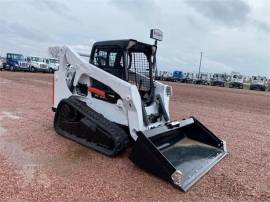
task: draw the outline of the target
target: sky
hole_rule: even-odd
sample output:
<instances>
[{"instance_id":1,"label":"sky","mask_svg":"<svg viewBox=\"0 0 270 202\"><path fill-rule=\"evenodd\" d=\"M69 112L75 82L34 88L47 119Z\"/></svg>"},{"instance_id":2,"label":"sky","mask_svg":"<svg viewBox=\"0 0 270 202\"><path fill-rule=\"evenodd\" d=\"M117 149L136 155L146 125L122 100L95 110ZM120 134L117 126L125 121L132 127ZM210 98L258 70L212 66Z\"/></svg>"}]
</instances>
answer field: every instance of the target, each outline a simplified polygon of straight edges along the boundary
<instances>
[{"instance_id":1,"label":"sky","mask_svg":"<svg viewBox=\"0 0 270 202\"><path fill-rule=\"evenodd\" d=\"M149 37L150 28L158 28L162 30L164 36L163 41L158 43L157 62L159 70L181 70L187 72L198 72L200 57L200 52L203 52L201 72L225 72L229 73L233 71L248 75L264 75L270 77L270 0L264 0L136 0L48 0L0 0L0 55L4 56L7 52L21 53L25 55L46 56L48 52L48 47L55 46L69 45L81 52L90 52L91 46L95 41L132 38L147 43L155 43Z\"/></svg>"}]
</instances>

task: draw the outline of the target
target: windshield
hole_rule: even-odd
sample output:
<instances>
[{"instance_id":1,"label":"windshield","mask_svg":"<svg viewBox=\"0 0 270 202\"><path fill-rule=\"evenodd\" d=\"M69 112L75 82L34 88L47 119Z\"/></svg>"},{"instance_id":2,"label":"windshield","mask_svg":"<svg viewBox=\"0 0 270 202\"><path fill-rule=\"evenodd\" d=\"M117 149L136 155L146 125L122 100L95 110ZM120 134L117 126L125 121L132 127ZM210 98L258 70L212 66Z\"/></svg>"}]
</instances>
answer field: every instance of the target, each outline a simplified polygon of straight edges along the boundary
<instances>
[{"instance_id":1,"label":"windshield","mask_svg":"<svg viewBox=\"0 0 270 202\"><path fill-rule=\"evenodd\" d=\"M12 59L17 60L24 60L24 59L23 55L17 54L12 54L11 57Z\"/></svg>"},{"instance_id":2,"label":"windshield","mask_svg":"<svg viewBox=\"0 0 270 202\"><path fill-rule=\"evenodd\" d=\"M55 59L49 59L49 63L57 63L59 62Z\"/></svg>"},{"instance_id":3,"label":"windshield","mask_svg":"<svg viewBox=\"0 0 270 202\"><path fill-rule=\"evenodd\" d=\"M220 78L224 78L226 76L222 74L214 74L213 77Z\"/></svg>"},{"instance_id":4,"label":"windshield","mask_svg":"<svg viewBox=\"0 0 270 202\"><path fill-rule=\"evenodd\" d=\"M242 79L244 77L241 75L233 75L233 79L234 78Z\"/></svg>"},{"instance_id":5,"label":"windshield","mask_svg":"<svg viewBox=\"0 0 270 202\"><path fill-rule=\"evenodd\" d=\"M37 62L43 62L43 59L38 57L32 57L31 60Z\"/></svg>"},{"instance_id":6,"label":"windshield","mask_svg":"<svg viewBox=\"0 0 270 202\"><path fill-rule=\"evenodd\" d=\"M255 76L251 78L254 80L260 80L260 77L257 77Z\"/></svg>"}]
</instances>

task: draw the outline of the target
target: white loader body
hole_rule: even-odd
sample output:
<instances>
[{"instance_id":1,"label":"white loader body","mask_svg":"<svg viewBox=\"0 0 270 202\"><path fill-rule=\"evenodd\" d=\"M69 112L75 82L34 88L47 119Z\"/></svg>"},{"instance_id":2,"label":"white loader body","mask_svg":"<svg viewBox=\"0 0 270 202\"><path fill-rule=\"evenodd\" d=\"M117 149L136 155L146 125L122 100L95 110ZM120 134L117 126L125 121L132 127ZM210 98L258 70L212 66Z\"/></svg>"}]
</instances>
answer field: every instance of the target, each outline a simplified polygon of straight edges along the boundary
<instances>
[{"instance_id":1,"label":"white loader body","mask_svg":"<svg viewBox=\"0 0 270 202\"><path fill-rule=\"evenodd\" d=\"M137 138L136 131L144 131L162 124L164 124L165 120L145 126L143 120L141 97L136 86L129 83L87 62L70 47L65 46L60 49L60 59L59 70L55 72L54 79L54 108L57 108L58 103L63 99L72 96L75 92L71 92L67 85L68 80L72 74L76 74L73 81L73 86L75 86L79 83L83 84L87 84L87 86L91 86L91 78L92 78L101 82L108 86L120 95L121 99L118 100L117 105L95 99L89 93L87 96L75 95L85 102L93 109L101 114L108 119L118 124L124 125L129 127L130 133L135 141ZM169 115L169 97L171 94L171 87L155 81L155 94L159 94L161 97L167 114ZM145 108L147 114L158 113L158 107L155 103Z\"/></svg>"},{"instance_id":2,"label":"white loader body","mask_svg":"<svg viewBox=\"0 0 270 202\"><path fill-rule=\"evenodd\" d=\"M53 102L53 108L55 112L54 127L58 134L87 147L107 155L112 156L124 151L129 145L134 145L129 155L129 159L141 168L172 183L184 191L186 191L223 158L227 155L226 143L217 137L194 117L175 121L170 121L169 110L169 98L172 94L172 88L153 79L156 66L156 54L157 46L147 44L131 39L125 40L102 41L94 43L88 63L83 57L89 54L79 54L69 47L56 48L54 52L59 50L59 70L54 73Z\"/></svg>"}]
</instances>

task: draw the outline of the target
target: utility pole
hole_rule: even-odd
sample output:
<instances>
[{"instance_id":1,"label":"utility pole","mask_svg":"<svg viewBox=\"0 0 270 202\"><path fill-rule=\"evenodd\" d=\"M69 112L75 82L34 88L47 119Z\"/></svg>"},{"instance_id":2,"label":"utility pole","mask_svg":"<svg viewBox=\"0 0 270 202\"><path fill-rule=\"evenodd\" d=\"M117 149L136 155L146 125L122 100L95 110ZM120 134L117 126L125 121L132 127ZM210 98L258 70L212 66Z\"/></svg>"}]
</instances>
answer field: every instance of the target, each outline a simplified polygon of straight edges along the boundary
<instances>
[{"instance_id":1,"label":"utility pole","mask_svg":"<svg viewBox=\"0 0 270 202\"><path fill-rule=\"evenodd\" d=\"M200 58L199 71L198 78L199 78L201 70L201 66L202 58L202 51L200 54Z\"/></svg>"}]
</instances>

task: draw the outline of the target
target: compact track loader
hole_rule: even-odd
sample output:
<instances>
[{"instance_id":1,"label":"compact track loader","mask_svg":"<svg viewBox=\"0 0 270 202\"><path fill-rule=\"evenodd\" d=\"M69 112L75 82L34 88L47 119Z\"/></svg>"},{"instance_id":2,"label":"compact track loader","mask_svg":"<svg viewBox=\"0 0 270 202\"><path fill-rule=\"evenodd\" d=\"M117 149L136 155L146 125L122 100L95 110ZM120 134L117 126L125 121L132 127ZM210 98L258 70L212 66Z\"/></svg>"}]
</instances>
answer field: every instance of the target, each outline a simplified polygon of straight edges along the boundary
<instances>
[{"instance_id":1,"label":"compact track loader","mask_svg":"<svg viewBox=\"0 0 270 202\"><path fill-rule=\"evenodd\" d=\"M114 156L126 149L130 145L134 146L129 156L130 160L143 169L168 181L185 191L186 191L227 154L226 144L216 136L194 117L175 121L170 121L169 108L169 98L172 94L172 88L153 79L156 66L155 61L157 46L142 43L132 39L120 40L96 42L92 48L89 62L85 61L81 56L69 47L60 47L60 63L59 70L55 72L54 81L54 88L53 109L55 113L54 126L57 133L90 148L107 155Z\"/></svg>"}]
</instances>

